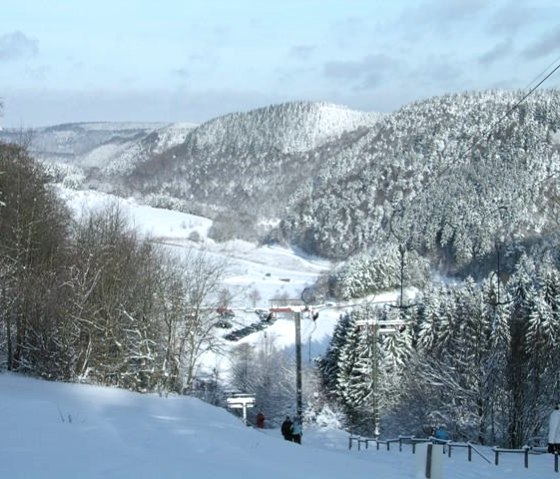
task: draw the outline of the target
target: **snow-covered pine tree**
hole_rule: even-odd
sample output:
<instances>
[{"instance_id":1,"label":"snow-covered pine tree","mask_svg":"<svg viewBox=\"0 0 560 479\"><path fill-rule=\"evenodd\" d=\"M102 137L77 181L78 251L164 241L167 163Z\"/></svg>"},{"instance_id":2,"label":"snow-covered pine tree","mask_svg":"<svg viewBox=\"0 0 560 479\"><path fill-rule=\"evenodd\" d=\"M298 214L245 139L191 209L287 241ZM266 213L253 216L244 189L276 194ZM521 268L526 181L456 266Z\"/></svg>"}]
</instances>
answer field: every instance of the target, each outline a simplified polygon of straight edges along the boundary
<instances>
[{"instance_id":1,"label":"snow-covered pine tree","mask_svg":"<svg viewBox=\"0 0 560 479\"><path fill-rule=\"evenodd\" d=\"M320 373L322 386L326 396L331 399L336 399L338 392L338 375L340 367L339 362L340 356L347 336L350 330L352 319L349 312L341 314L333 331L329 346L324 356L318 360L318 368Z\"/></svg>"},{"instance_id":2,"label":"snow-covered pine tree","mask_svg":"<svg viewBox=\"0 0 560 479\"><path fill-rule=\"evenodd\" d=\"M489 280L484 281L482 286L483 302L483 313L486 322L490 324L489 353L484 366L483 381L487 402L485 413L485 430L481 431L480 441L484 444L498 444L503 443L505 434L504 427L508 420L509 410L507 406L511 403L507 377L508 362L511 355L511 339L509 322L511 302L505 291L498 292L499 285L496 277L492 276Z\"/></svg>"},{"instance_id":3,"label":"snow-covered pine tree","mask_svg":"<svg viewBox=\"0 0 560 479\"><path fill-rule=\"evenodd\" d=\"M430 355L436 346L436 342L439 340L441 324L440 315L441 308L440 301L440 296L437 290L431 289L424 292L419 298L420 302L418 306L415 320L417 331L416 347L418 351Z\"/></svg>"},{"instance_id":4,"label":"snow-covered pine tree","mask_svg":"<svg viewBox=\"0 0 560 479\"><path fill-rule=\"evenodd\" d=\"M356 429L364 433L373 434L376 423L378 409L376 383L376 362L379 358L378 344L373 339L371 328L366 324L369 311L359 308L351 313L351 320L345 342L341 350L339 358L339 367L337 379L337 388L340 399L345 409L350 424Z\"/></svg>"},{"instance_id":5,"label":"snow-covered pine tree","mask_svg":"<svg viewBox=\"0 0 560 479\"><path fill-rule=\"evenodd\" d=\"M508 283L508 289L512 297L510 324L511 347L507 370L508 388L510 392L509 419L507 426L507 442L509 447L521 447L527 438L526 433L531 427L527 413L532 406L530 384L527 379L529 374L528 367L528 362L527 332L530 314L533 307L532 303L536 293L534 286L535 269L533 261L524 254L518 262L516 271Z\"/></svg>"}]
</instances>

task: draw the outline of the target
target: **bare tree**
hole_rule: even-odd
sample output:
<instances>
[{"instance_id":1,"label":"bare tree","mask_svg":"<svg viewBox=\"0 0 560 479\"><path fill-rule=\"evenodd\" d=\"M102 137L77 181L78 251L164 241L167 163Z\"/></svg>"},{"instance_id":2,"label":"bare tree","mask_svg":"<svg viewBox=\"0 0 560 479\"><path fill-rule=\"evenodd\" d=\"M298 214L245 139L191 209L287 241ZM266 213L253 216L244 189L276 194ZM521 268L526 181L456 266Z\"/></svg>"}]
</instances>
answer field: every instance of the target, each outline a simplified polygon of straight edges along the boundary
<instances>
[{"instance_id":1,"label":"bare tree","mask_svg":"<svg viewBox=\"0 0 560 479\"><path fill-rule=\"evenodd\" d=\"M257 304L262 298L260 293L256 288L251 291L250 291L248 295L248 299L250 300L253 307L254 308L255 308Z\"/></svg>"},{"instance_id":2,"label":"bare tree","mask_svg":"<svg viewBox=\"0 0 560 479\"><path fill-rule=\"evenodd\" d=\"M217 311L221 283L227 268L227 263L222 260L213 259L207 253L193 250L189 250L182 261L183 275L183 290L188 308L188 314L180 334L182 375L185 387L191 387L200 359L205 352L216 349L218 345L216 338L216 327L221 319Z\"/></svg>"}]
</instances>

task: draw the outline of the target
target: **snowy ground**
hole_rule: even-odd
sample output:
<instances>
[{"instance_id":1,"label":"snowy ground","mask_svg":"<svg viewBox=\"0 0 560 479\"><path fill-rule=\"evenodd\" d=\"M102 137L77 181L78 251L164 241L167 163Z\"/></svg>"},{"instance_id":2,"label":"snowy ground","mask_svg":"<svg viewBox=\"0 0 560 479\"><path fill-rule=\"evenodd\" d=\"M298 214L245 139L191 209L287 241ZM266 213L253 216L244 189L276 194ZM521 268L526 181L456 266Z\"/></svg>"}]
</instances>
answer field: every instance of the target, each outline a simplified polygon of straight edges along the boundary
<instances>
[{"instance_id":1,"label":"snowy ground","mask_svg":"<svg viewBox=\"0 0 560 479\"><path fill-rule=\"evenodd\" d=\"M192 248L202 250L207 254L227 262L227 273L224 279L224 285L233 295L232 308L236 315L231 321L235 330L256 322L259 318L254 308L268 310L272 299L283 297L299 300L303 289L314 284L319 275L332 267L328 261L303 255L290 249L279 246L260 246L242 241L231 241L224 243L216 243L207 237L212 224L211 220L193 215L141 205L131 198L125 199L95 191L78 191L58 187L58 192L76 215L118 202L121 211L128 217L130 224L140 232L149 236L178 255ZM289 315L279 315L274 325L234 342L223 340L220 354L212 352L204 354L198 373L202 375L217 372L221 378L227 378L231 364L228 354L232 347L240 343L263 344L273 344L278 348L294 349L295 329L293 317ZM309 312L301 314L302 360L308 362L325 352L338 319L343 312L353 308L352 304L314 304L312 312L320 315L315 322ZM396 300L396 293L386 293L370 299L375 302L392 301ZM250 298L251 292L257 290L261 299L254 305ZM224 336L230 331L224 329Z\"/></svg>"},{"instance_id":2,"label":"snowy ground","mask_svg":"<svg viewBox=\"0 0 560 479\"><path fill-rule=\"evenodd\" d=\"M156 395L143 395L122 390L84 385L47 382L5 373L0 375L0 478L12 479L166 478L227 479L255 478L278 479L358 479L365 478L399 479L423 477L424 463L420 454L412 454L410 446L405 446L401 453L396 446L390 451L376 449L372 444L368 450L348 449L347 433L331 429L305 428L302 446L281 440L278 429L253 430L227 411L186 396L160 397ZM542 479L560 477L553 469L553 456L548 454L530 456L528 469L523 468L523 456L510 454L500 459L500 465L489 464L476 455L468 463L465 450L459 450L450 458L444 455L444 477L458 479ZM493 461L492 451L483 448L484 454Z\"/></svg>"}]
</instances>

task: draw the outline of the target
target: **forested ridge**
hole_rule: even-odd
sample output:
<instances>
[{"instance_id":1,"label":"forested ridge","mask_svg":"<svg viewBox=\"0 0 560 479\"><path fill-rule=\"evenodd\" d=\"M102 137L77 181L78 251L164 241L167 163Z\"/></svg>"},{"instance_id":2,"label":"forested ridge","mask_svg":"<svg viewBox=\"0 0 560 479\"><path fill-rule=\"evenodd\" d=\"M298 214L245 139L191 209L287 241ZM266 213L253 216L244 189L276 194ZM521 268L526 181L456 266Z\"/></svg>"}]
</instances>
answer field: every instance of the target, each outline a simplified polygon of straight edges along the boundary
<instances>
[{"instance_id":1,"label":"forested ridge","mask_svg":"<svg viewBox=\"0 0 560 479\"><path fill-rule=\"evenodd\" d=\"M290 205L282 226L287 238L311 252L334 258L342 258L386 242L406 242L427 254L446 253L453 263L463 264L493 249L496 236L506 234L523 241L556 230L557 214L558 134L560 127L560 96L557 91L537 92L507 114L510 109L521 97L521 93L491 91L439 97L410 105L380 121L356 142L332 156L298 193Z\"/></svg>"}]
</instances>

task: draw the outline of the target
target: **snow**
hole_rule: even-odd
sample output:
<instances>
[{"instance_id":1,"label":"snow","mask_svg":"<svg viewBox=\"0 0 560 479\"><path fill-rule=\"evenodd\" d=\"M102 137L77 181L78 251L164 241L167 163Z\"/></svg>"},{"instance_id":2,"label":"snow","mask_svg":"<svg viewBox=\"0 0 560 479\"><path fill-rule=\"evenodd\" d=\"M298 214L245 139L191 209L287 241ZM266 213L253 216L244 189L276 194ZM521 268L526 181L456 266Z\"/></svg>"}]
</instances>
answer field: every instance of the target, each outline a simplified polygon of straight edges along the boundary
<instances>
[{"instance_id":1,"label":"snow","mask_svg":"<svg viewBox=\"0 0 560 479\"><path fill-rule=\"evenodd\" d=\"M424 470L422 454L412 454L410 446L404 445L401 453L394 444L389 452L383 447L378 451L372 443L367 450L348 449L348 434L339 430L305 425L302 445L286 442L281 437L279 428L258 430L246 426L229 411L206 404L197 399L186 396L161 397L155 394L140 394L118 389L78 384L55 383L4 373L0 377L0 420L3 432L0 436L0 477L9 479L50 478L62 479L71 478L180 478L191 477L199 479L231 478L304 479L316 478L329 479L377 477L387 479L399 479L425 477L418 472ZM500 456L500 466L494 466L492 451L482 447L484 454L492 461L490 465L475 454L469 463L464 449L454 451L451 458L444 456L444 477L458 479L543 479L555 477L552 454L530 455L528 469L523 468L523 455L511 454Z\"/></svg>"},{"instance_id":2,"label":"snow","mask_svg":"<svg viewBox=\"0 0 560 479\"><path fill-rule=\"evenodd\" d=\"M225 243L216 243L207 237L208 231L212 224L211 220L193 215L139 204L132 198L124 199L96 191L77 191L58 186L57 191L71 209L74 215L78 216L89 210L96 210L117 201L122 212L139 232L151 237L157 242L169 248L178 255L192 248L203 250L207 254L227 262L226 273L223 283L233 295L231 308L236 312L232 322L235 328L246 326L258 320L255 309L268 309L270 300L281 297L299 300L304 288L313 284L321 273L327 271L330 265L328 261L304 256L292 250L278 246L260 246L243 241L236 240ZM255 332L237 342L224 341L223 352L220 356L213 352L206 353L199 372L209 372L217 368L222 377L227 377L230 365L227 355L230 347L245 342L260 343L265 335L279 347L293 348L295 333L293 318L288 315L278 319L273 325L262 331ZM307 358L313 358L324 353L335 325L344 307L318 305L313 310L319 313L319 319L313 323L308 313L302 316L301 335ZM256 289L261 299L253 307L247 296ZM189 239L194 232L198 233L199 241L193 241Z\"/></svg>"}]
</instances>

